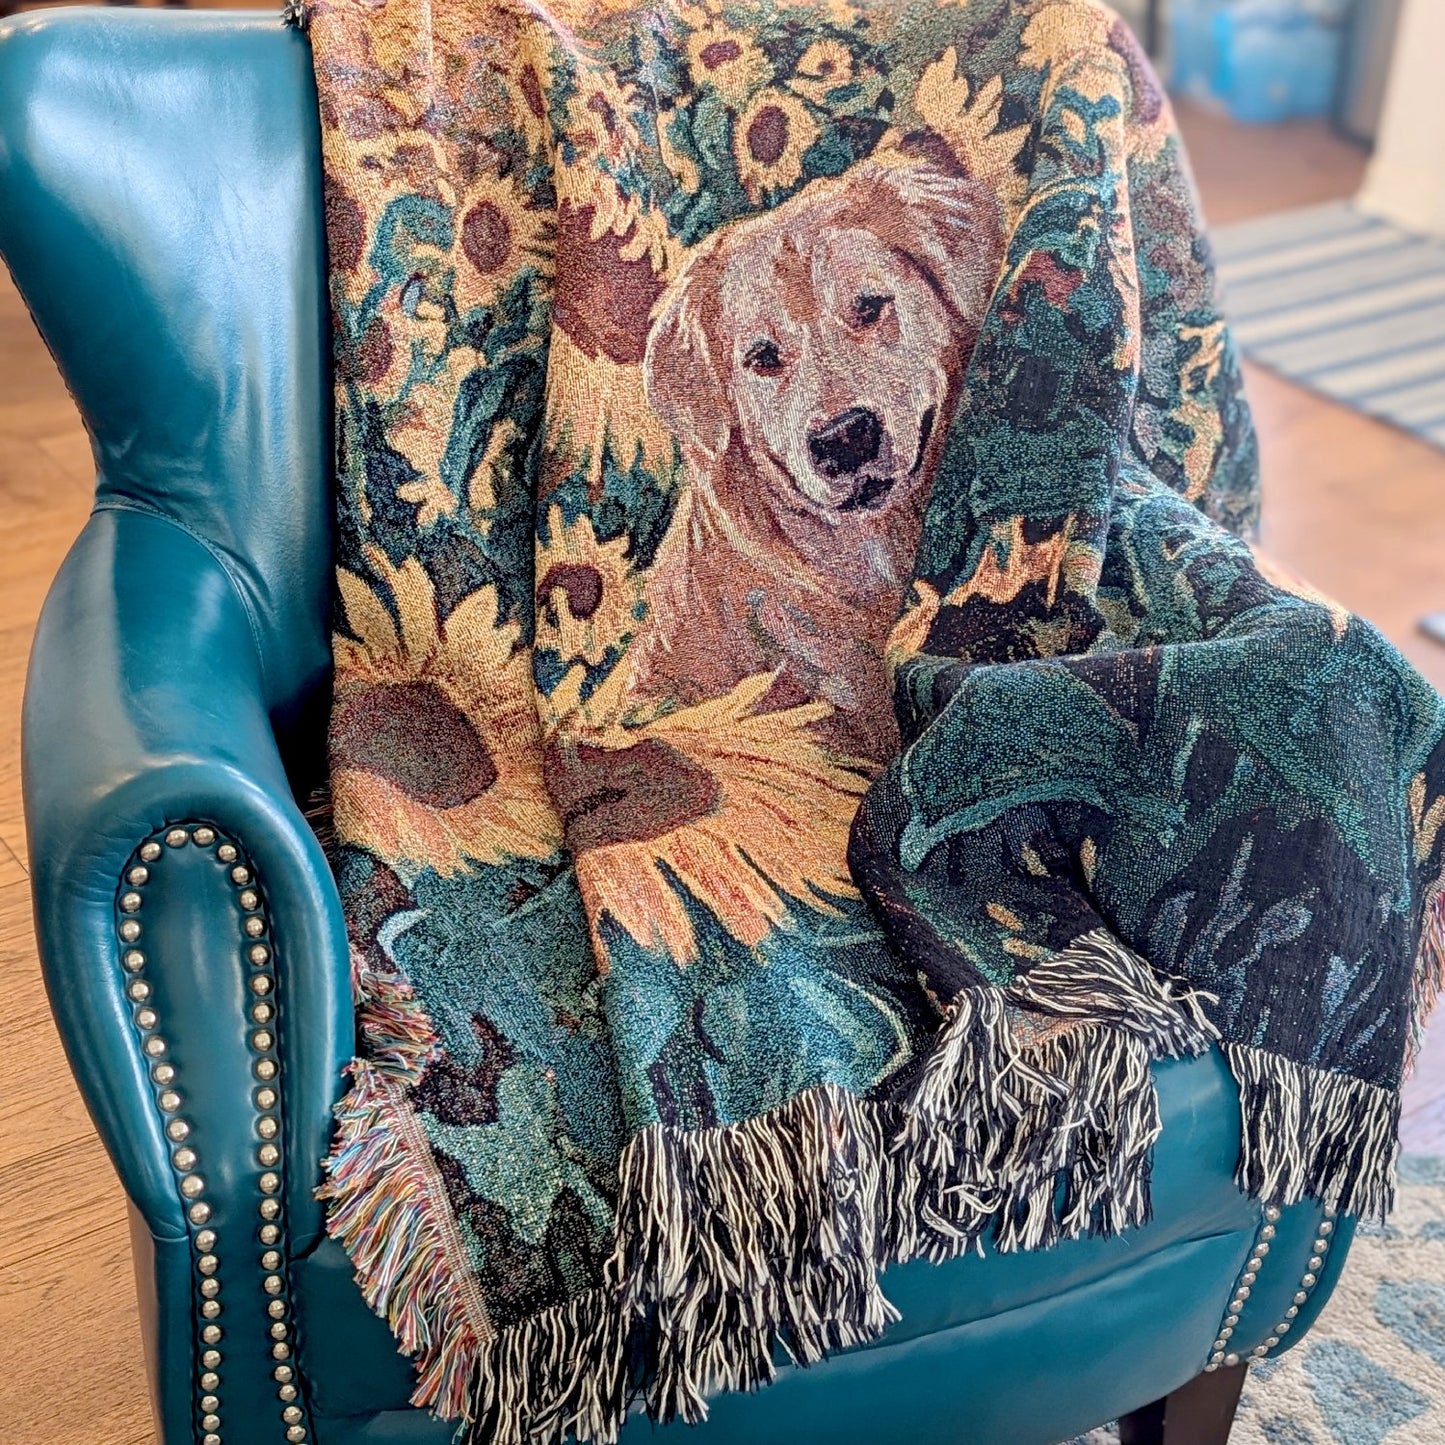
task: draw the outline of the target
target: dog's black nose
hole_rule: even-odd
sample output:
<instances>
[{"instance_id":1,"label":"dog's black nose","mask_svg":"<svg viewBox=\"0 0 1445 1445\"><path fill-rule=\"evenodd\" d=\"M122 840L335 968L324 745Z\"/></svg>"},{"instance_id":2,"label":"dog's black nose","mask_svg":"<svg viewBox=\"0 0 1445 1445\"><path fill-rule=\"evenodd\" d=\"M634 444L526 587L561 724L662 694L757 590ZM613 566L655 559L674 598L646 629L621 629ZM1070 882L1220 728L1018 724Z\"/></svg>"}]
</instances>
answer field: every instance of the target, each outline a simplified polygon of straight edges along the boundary
<instances>
[{"instance_id":1,"label":"dog's black nose","mask_svg":"<svg viewBox=\"0 0 1445 1445\"><path fill-rule=\"evenodd\" d=\"M854 474L878 457L884 432L876 413L862 408L849 408L811 432L808 438L809 452L818 471L830 479Z\"/></svg>"}]
</instances>

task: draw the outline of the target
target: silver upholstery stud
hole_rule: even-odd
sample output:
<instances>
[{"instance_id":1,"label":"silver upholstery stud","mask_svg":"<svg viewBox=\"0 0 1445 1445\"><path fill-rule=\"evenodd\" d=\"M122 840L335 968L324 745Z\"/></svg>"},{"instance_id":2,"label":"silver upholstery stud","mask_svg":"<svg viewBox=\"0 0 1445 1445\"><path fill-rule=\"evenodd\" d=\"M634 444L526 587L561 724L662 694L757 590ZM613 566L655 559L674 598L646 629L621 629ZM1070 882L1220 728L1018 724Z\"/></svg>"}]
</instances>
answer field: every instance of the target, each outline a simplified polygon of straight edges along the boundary
<instances>
[{"instance_id":1,"label":"silver upholstery stud","mask_svg":"<svg viewBox=\"0 0 1445 1445\"><path fill-rule=\"evenodd\" d=\"M269 1315L274 1319L279 1319L285 1316L286 1310L285 1302L279 1299L274 1299L268 1302L267 1309Z\"/></svg>"},{"instance_id":2,"label":"silver upholstery stud","mask_svg":"<svg viewBox=\"0 0 1445 1445\"><path fill-rule=\"evenodd\" d=\"M119 901L119 905L123 912L132 913L138 911L142 905L142 895L136 891L130 891L123 894Z\"/></svg>"},{"instance_id":3,"label":"silver upholstery stud","mask_svg":"<svg viewBox=\"0 0 1445 1445\"><path fill-rule=\"evenodd\" d=\"M286 1432L286 1440L292 1445L298 1445L306 1440L306 1431L301 1425L295 1425L288 1428Z\"/></svg>"},{"instance_id":4,"label":"silver upholstery stud","mask_svg":"<svg viewBox=\"0 0 1445 1445\"><path fill-rule=\"evenodd\" d=\"M216 1349L207 1349L201 1356L203 1366L209 1370L217 1369L222 1362L222 1354Z\"/></svg>"},{"instance_id":5,"label":"silver upholstery stud","mask_svg":"<svg viewBox=\"0 0 1445 1445\"><path fill-rule=\"evenodd\" d=\"M121 922L118 932L121 938L126 942L133 942L141 936L141 924L133 918L127 918Z\"/></svg>"},{"instance_id":6,"label":"silver upholstery stud","mask_svg":"<svg viewBox=\"0 0 1445 1445\"><path fill-rule=\"evenodd\" d=\"M274 1108L278 1100L277 1092L270 1088L261 1088L255 1092L255 1103L257 1108L264 1111Z\"/></svg>"},{"instance_id":7,"label":"silver upholstery stud","mask_svg":"<svg viewBox=\"0 0 1445 1445\"><path fill-rule=\"evenodd\" d=\"M269 1329L272 1338L278 1340L287 1338L288 1332L287 1325L283 1322L278 1321L270 1325Z\"/></svg>"},{"instance_id":8,"label":"silver upholstery stud","mask_svg":"<svg viewBox=\"0 0 1445 1445\"><path fill-rule=\"evenodd\" d=\"M256 944L249 949L248 954L249 959L252 964L259 967L267 962L270 956L268 947L263 944Z\"/></svg>"},{"instance_id":9,"label":"silver upholstery stud","mask_svg":"<svg viewBox=\"0 0 1445 1445\"><path fill-rule=\"evenodd\" d=\"M1247 1286L1252 1286L1257 1280L1257 1273L1254 1271L1246 1271L1241 1277L1241 1282Z\"/></svg>"},{"instance_id":10,"label":"silver upholstery stud","mask_svg":"<svg viewBox=\"0 0 1445 1445\"><path fill-rule=\"evenodd\" d=\"M180 1109L182 1102L180 1094L172 1089L166 1089L158 1096L157 1105L163 1112L174 1113Z\"/></svg>"},{"instance_id":11,"label":"silver upholstery stud","mask_svg":"<svg viewBox=\"0 0 1445 1445\"><path fill-rule=\"evenodd\" d=\"M271 1223L262 1226L259 1232L260 1241L264 1244L269 1245L276 1243L279 1239L280 1233L279 1227Z\"/></svg>"},{"instance_id":12,"label":"silver upholstery stud","mask_svg":"<svg viewBox=\"0 0 1445 1445\"><path fill-rule=\"evenodd\" d=\"M1319 1226L1319 1234L1326 1236L1330 1235L1334 1229L1334 1224L1330 1218L1326 1217Z\"/></svg>"},{"instance_id":13,"label":"silver upholstery stud","mask_svg":"<svg viewBox=\"0 0 1445 1445\"><path fill-rule=\"evenodd\" d=\"M251 937L259 937L265 930L265 923L260 917L253 915L246 919L243 926L246 934Z\"/></svg>"},{"instance_id":14,"label":"silver upholstery stud","mask_svg":"<svg viewBox=\"0 0 1445 1445\"><path fill-rule=\"evenodd\" d=\"M162 851L160 845L153 841L149 841L142 845L139 851L139 856L147 862L152 862L159 857Z\"/></svg>"},{"instance_id":15,"label":"silver upholstery stud","mask_svg":"<svg viewBox=\"0 0 1445 1445\"><path fill-rule=\"evenodd\" d=\"M278 1388L277 1393L278 1398L283 1402L288 1402L297 1398L297 1393L296 1388L292 1385L283 1385Z\"/></svg>"},{"instance_id":16,"label":"silver upholstery stud","mask_svg":"<svg viewBox=\"0 0 1445 1445\"><path fill-rule=\"evenodd\" d=\"M122 962L124 967L131 972L139 972L145 965L145 954L139 950L129 948L123 955Z\"/></svg>"},{"instance_id":17,"label":"silver upholstery stud","mask_svg":"<svg viewBox=\"0 0 1445 1445\"><path fill-rule=\"evenodd\" d=\"M285 1365L276 1367L273 1371L273 1379L280 1383L289 1383L293 1380L294 1373L291 1367Z\"/></svg>"},{"instance_id":18,"label":"silver upholstery stud","mask_svg":"<svg viewBox=\"0 0 1445 1445\"><path fill-rule=\"evenodd\" d=\"M289 1424L293 1424L299 1422L303 1417L303 1413L298 1407L292 1406L283 1410L282 1417L285 1422Z\"/></svg>"},{"instance_id":19,"label":"silver upholstery stud","mask_svg":"<svg viewBox=\"0 0 1445 1445\"><path fill-rule=\"evenodd\" d=\"M143 1002L150 997L151 990L149 983L142 979L135 979L127 986L127 993L134 1001Z\"/></svg>"},{"instance_id":20,"label":"silver upholstery stud","mask_svg":"<svg viewBox=\"0 0 1445 1445\"><path fill-rule=\"evenodd\" d=\"M145 1053L151 1057L158 1057L164 1054L167 1048L167 1041L159 1035L154 1035L144 1041L143 1048Z\"/></svg>"},{"instance_id":21,"label":"silver upholstery stud","mask_svg":"<svg viewBox=\"0 0 1445 1445\"><path fill-rule=\"evenodd\" d=\"M136 1020L137 1025L143 1029L151 1029L157 1026L159 1020L155 1009L144 1007L137 1011Z\"/></svg>"},{"instance_id":22,"label":"silver upholstery stud","mask_svg":"<svg viewBox=\"0 0 1445 1445\"><path fill-rule=\"evenodd\" d=\"M217 1235L214 1229L205 1229L196 1234L194 1243L197 1249L202 1252L210 1252L215 1246L217 1239Z\"/></svg>"},{"instance_id":23,"label":"silver upholstery stud","mask_svg":"<svg viewBox=\"0 0 1445 1445\"><path fill-rule=\"evenodd\" d=\"M254 1032L251 1041L253 1048L259 1053L267 1052L272 1048L274 1041L273 1035L268 1030L262 1029Z\"/></svg>"},{"instance_id":24,"label":"silver upholstery stud","mask_svg":"<svg viewBox=\"0 0 1445 1445\"><path fill-rule=\"evenodd\" d=\"M211 1218L211 1206L202 1200L191 1205L188 1213L192 1224L203 1224Z\"/></svg>"},{"instance_id":25,"label":"silver upholstery stud","mask_svg":"<svg viewBox=\"0 0 1445 1445\"><path fill-rule=\"evenodd\" d=\"M274 1116L263 1116L257 1122L257 1133L264 1139L273 1139L279 1134L279 1122Z\"/></svg>"},{"instance_id":26,"label":"silver upholstery stud","mask_svg":"<svg viewBox=\"0 0 1445 1445\"><path fill-rule=\"evenodd\" d=\"M272 1005L263 1001L255 1004L251 1010L252 1019L258 1023L265 1024L270 1023L274 1016L274 1010Z\"/></svg>"},{"instance_id":27,"label":"silver upholstery stud","mask_svg":"<svg viewBox=\"0 0 1445 1445\"><path fill-rule=\"evenodd\" d=\"M183 1172L193 1169L199 1160L195 1150L186 1145L173 1151L172 1162L177 1169Z\"/></svg>"},{"instance_id":28,"label":"silver upholstery stud","mask_svg":"<svg viewBox=\"0 0 1445 1445\"><path fill-rule=\"evenodd\" d=\"M257 1059L254 1069L255 1076L264 1081L269 1081L275 1078L278 1071L278 1067L275 1061L268 1058Z\"/></svg>"},{"instance_id":29,"label":"silver upholstery stud","mask_svg":"<svg viewBox=\"0 0 1445 1445\"><path fill-rule=\"evenodd\" d=\"M264 1167L270 1167L276 1165L280 1159L280 1149L272 1142L261 1145L257 1152L258 1162Z\"/></svg>"},{"instance_id":30,"label":"silver upholstery stud","mask_svg":"<svg viewBox=\"0 0 1445 1445\"><path fill-rule=\"evenodd\" d=\"M212 1253L202 1254L197 1261L197 1270L204 1275L214 1275L218 1268L218 1257Z\"/></svg>"},{"instance_id":31,"label":"silver upholstery stud","mask_svg":"<svg viewBox=\"0 0 1445 1445\"><path fill-rule=\"evenodd\" d=\"M202 1436L202 1445L222 1445L221 1437L217 1434L211 1433Z\"/></svg>"},{"instance_id":32,"label":"silver upholstery stud","mask_svg":"<svg viewBox=\"0 0 1445 1445\"><path fill-rule=\"evenodd\" d=\"M195 829L193 835L193 842L202 847L209 847L215 840L216 835L214 830L208 826L200 826Z\"/></svg>"},{"instance_id":33,"label":"silver upholstery stud","mask_svg":"<svg viewBox=\"0 0 1445 1445\"><path fill-rule=\"evenodd\" d=\"M262 1286L264 1291L271 1296L280 1295L284 1287L284 1281L276 1274L269 1274L263 1279Z\"/></svg>"},{"instance_id":34,"label":"silver upholstery stud","mask_svg":"<svg viewBox=\"0 0 1445 1445\"><path fill-rule=\"evenodd\" d=\"M1312 1289L1317 1282L1317 1276L1313 1273L1307 1273L1302 1277L1301 1284L1306 1289Z\"/></svg>"},{"instance_id":35,"label":"silver upholstery stud","mask_svg":"<svg viewBox=\"0 0 1445 1445\"><path fill-rule=\"evenodd\" d=\"M266 1271L273 1272L281 1268L282 1260L279 1251L269 1250L263 1253L260 1260L261 1268Z\"/></svg>"},{"instance_id":36,"label":"silver upholstery stud","mask_svg":"<svg viewBox=\"0 0 1445 1445\"><path fill-rule=\"evenodd\" d=\"M285 1360L289 1359L291 1353L289 1344L282 1342L278 1342L272 1346L271 1353L273 1358L279 1360Z\"/></svg>"},{"instance_id":37,"label":"silver upholstery stud","mask_svg":"<svg viewBox=\"0 0 1445 1445\"><path fill-rule=\"evenodd\" d=\"M185 1198L193 1199L205 1191L205 1181L199 1174L188 1174L181 1179L179 1185L180 1191Z\"/></svg>"},{"instance_id":38,"label":"silver upholstery stud","mask_svg":"<svg viewBox=\"0 0 1445 1445\"><path fill-rule=\"evenodd\" d=\"M165 1132L170 1139L176 1142L184 1141L190 1135L190 1125L186 1120L179 1118L173 1118L167 1123Z\"/></svg>"},{"instance_id":39,"label":"silver upholstery stud","mask_svg":"<svg viewBox=\"0 0 1445 1445\"><path fill-rule=\"evenodd\" d=\"M207 1319L214 1319L220 1316L222 1309L221 1303L214 1299L206 1299L201 1306L202 1316Z\"/></svg>"},{"instance_id":40,"label":"silver upholstery stud","mask_svg":"<svg viewBox=\"0 0 1445 1445\"><path fill-rule=\"evenodd\" d=\"M213 1394L208 1394L201 1398L200 1405L203 1411L210 1412L214 1412L219 1408L220 1402L218 1397Z\"/></svg>"},{"instance_id":41,"label":"silver upholstery stud","mask_svg":"<svg viewBox=\"0 0 1445 1445\"><path fill-rule=\"evenodd\" d=\"M1296 1292L1293 1298L1294 1305L1302 1305L1308 1301L1308 1295L1306 1291L1301 1290Z\"/></svg>"},{"instance_id":42,"label":"silver upholstery stud","mask_svg":"<svg viewBox=\"0 0 1445 1445\"><path fill-rule=\"evenodd\" d=\"M231 843L222 843L217 850L217 855L220 861L228 863L233 862L238 855L237 849Z\"/></svg>"},{"instance_id":43,"label":"silver upholstery stud","mask_svg":"<svg viewBox=\"0 0 1445 1445\"><path fill-rule=\"evenodd\" d=\"M204 1278L200 1284L200 1294L208 1299L212 1299L219 1295L221 1286L219 1280L212 1278Z\"/></svg>"},{"instance_id":44,"label":"silver upholstery stud","mask_svg":"<svg viewBox=\"0 0 1445 1445\"><path fill-rule=\"evenodd\" d=\"M1269 1241L1275 1237L1277 1232L1276 1227L1272 1224L1265 1224L1259 1232L1259 1236L1262 1240Z\"/></svg>"},{"instance_id":45,"label":"silver upholstery stud","mask_svg":"<svg viewBox=\"0 0 1445 1445\"><path fill-rule=\"evenodd\" d=\"M1269 1254L1271 1246L1267 1241L1262 1241L1255 1246L1255 1254L1262 1257Z\"/></svg>"},{"instance_id":46,"label":"silver upholstery stud","mask_svg":"<svg viewBox=\"0 0 1445 1445\"><path fill-rule=\"evenodd\" d=\"M126 875L127 882L135 887L143 886L149 879L149 869L143 865L136 865L129 870Z\"/></svg>"},{"instance_id":47,"label":"silver upholstery stud","mask_svg":"<svg viewBox=\"0 0 1445 1445\"><path fill-rule=\"evenodd\" d=\"M1311 1256L1308 1262L1308 1268L1312 1271L1317 1271L1322 1267L1323 1261L1323 1257L1317 1254Z\"/></svg>"},{"instance_id":48,"label":"silver upholstery stud","mask_svg":"<svg viewBox=\"0 0 1445 1445\"><path fill-rule=\"evenodd\" d=\"M274 1171L261 1174L259 1181L259 1186L262 1192L268 1194L276 1194L280 1188L280 1178Z\"/></svg>"},{"instance_id":49,"label":"silver upholstery stud","mask_svg":"<svg viewBox=\"0 0 1445 1445\"><path fill-rule=\"evenodd\" d=\"M173 1066L167 1063L162 1063L153 1067L151 1071L151 1077L157 1084L164 1085L171 1083L175 1076L175 1070Z\"/></svg>"},{"instance_id":50,"label":"silver upholstery stud","mask_svg":"<svg viewBox=\"0 0 1445 1445\"><path fill-rule=\"evenodd\" d=\"M175 828L168 831L165 836L165 841L167 845L174 848L182 846L189 840L189 834L185 828Z\"/></svg>"},{"instance_id":51,"label":"silver upholstery stud","mask_svg":"<svg viewBox=\"0 0 1445 1445\"><path fill-rule=\"evenodd\" d=\"M273 1199L266 1199L261 1201L259 1208L261 1216L267 1220L273 1220L278 1217L280 1210L279 1202Z\"/></svg>"},{"instance_id":52,"label":"silver upholstery stud","mask_svg":"<svg viewBox=\"0 0 1445 1445\"><path fill-rule=\"evenodd\" d=\"M201 1333L202 1341L208 1344L216 1344L220 1342L223 1336L223 1332L219 1326L212 1324L204 1327Z\"/></svg>"},{"instance_id":53,"label":"silver upholstery stud","mask_svg":"<svg viewBox=\"0 0 1445 1445\"><path fill-rule=\"evenodd\" d=\"M238 886L247 884L250 880L250 874L247 868L243 866L237 866L232 869L230 874L232 882Z\"/></svg>"},{"instance_id":54,"label":"silver upholstery stud","mask_svg":"<svg viewBox=\"0 0 1445 1445\"><path fill-rule=\"evenodd\" d=\"M210 1431L215 1431L219 1429L221 1422L218 1416L213 1413L209 1413L204 1415L201 1422L203 1429Z\"/></svg>"},{"instance_id":55,"label":"silver upholstery stud","mask_svg":"<svg viewBox=\"0 0 1445 1445\"><path fill-rule=\"evenodd\" d=\"M248 889L240 894L238 900L241 908L248 911L258 908L260 900L258 895L254 890Z\"/></svg>"},{"instance_id":56,"label":"silver upholstery stud","mask_svg":"<svg viewBox=\"0 0 1445 1445\"><path fill-rule=\"evenodd\" d=\"M220 1384L219 1376L213 1373L203 1373L200 1378L200 1384L202 1388L209 1391L217 1389Z\"/></svg>"},{"instance_id":57,"label":"silver upholstery stud","mask_svg":"<svg viewBox=\"0 0 1445 1445\"><path fill-rule=\"evenodd\" d=\"M258 974L251 977L250 986L253 992L259 995L264 995L270 992L272 985L272 981L269 975L263 974Z\"/></svg>"},{"instance_id":58,"label":"silver upholstery stud","mask_svg":"<svg viewBox=\"0 0 1445 1445\"><path fill-rule=\"evenodd\" d=\"M1280 1342L1276 1336L1272 1335L1265 1340L1265 1349L1271 1349L1277 1346Z\"/></svg>"}]
</instances>

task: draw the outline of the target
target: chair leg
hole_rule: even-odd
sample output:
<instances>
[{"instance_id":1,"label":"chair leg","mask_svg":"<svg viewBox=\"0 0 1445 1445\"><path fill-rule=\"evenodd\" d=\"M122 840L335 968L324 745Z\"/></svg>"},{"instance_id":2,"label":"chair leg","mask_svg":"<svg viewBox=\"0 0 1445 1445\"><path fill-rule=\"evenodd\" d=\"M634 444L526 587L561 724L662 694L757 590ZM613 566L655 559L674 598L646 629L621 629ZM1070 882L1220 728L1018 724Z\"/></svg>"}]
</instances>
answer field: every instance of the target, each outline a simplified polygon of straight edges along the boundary
<instances>
[{"instance_id":1,"label":"chair leg","mask_svg":"<svg viewBox=\"0 0 1445 1445\"><path fill-rule=\"evenodd\" d=\"M1247 1365L1242 1364L1199 1375L1166 1397L1121 1417L1119 1423L1120 1445L1227 1445L1236 1410L1247 1372Z\"/></svg>"}]
</instances>

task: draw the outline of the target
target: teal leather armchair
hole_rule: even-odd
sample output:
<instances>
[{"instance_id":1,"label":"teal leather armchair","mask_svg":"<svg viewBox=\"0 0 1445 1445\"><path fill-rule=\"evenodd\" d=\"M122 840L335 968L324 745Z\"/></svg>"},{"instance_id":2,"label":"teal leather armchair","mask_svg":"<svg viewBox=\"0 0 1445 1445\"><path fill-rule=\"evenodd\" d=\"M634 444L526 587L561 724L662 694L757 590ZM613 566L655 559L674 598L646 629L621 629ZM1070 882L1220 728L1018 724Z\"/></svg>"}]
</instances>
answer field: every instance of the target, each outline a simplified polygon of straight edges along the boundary
<instances>
[{"instance_id":1,"label":"teal leather armchair","mask_svg":"<svg viewBox=\"0 0 1445 1445\"><path fill-rule=\"evenodd\" d=\"M397 1445L448 1440L452 1428L408 1406L411 1375L384 1325L368 1312L313 1197L353 1036L344 919L327 863L297 804L322 772L331 587L330 356L318 124L306 40L268 13L62 10L0 21L0 249L86 420L97 462L96 508L54 582L35 640L24 712L24 780L37 928L47 987L71 1063L130 1200L159 1431L166 1445ZM1265 1213L1234 1187L1239 1098L1220 1057L1212 1055L1157 1070L1164 1126L1153 1169L1155 1220L1124 1238L891 1269L885 1283L904 1320L875 1345L784 1376L763 1393L717 1400L704 1445L887 1441L1045 1445L1125 1413L1124 1440L1222 1441L1245 1360L1287 1348L1316 1316L1342 1267L1353 1225L1310 1202ZM624 1444L683 1432L632 1420Z\"/></svg>"}]
</instances>

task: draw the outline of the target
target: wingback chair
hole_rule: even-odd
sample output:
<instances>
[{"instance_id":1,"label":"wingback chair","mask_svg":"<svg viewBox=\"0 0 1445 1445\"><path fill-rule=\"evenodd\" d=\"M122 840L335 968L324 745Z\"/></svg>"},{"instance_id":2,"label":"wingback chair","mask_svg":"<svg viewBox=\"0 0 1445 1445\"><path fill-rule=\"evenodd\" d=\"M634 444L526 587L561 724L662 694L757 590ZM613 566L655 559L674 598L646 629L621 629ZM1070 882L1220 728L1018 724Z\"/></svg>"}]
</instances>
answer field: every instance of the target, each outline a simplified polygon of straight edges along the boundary
<instances>
[{"instance_id":1,"label":"wingback chair","mask_svg":"<svg viewBox=\"0 0 1445 1445\"><path fill-rule=\"evenodd\" d=\"M318 119L306 39L270 14L63 9L0 21L0 249L66 379L93 441L98 473L94 512L55 579L35 638L24 711L24 782L37 935L51 1002L79 1084L133 1207L135 1265L158 1427L165 1445L398 1445L449 1440L452 1428L409 1406L410 1366L364 1303L313 1195L353 1037L345 925L329 866L297 803L322 770L331 593L330 355ZM1124 1237L890 1269L884 1284L904 1319L874 1345L783 1376L767 1391L717 1399L702 1445L910 1442L1046 1445L1121 1415L1123 1441L1208 1445L1225 1440L1246 1364L1293 1344L1330 1295L1353 1229L1312 1202L1264 1212L1231 1182L1240 1131L1237 1091L1219 1055L1157 1069L1164 1126L1153 1169L1154 1221ZM624 1430L624 1445L652 1437L640 1417Z\"/></svg>"}]
</instances>

